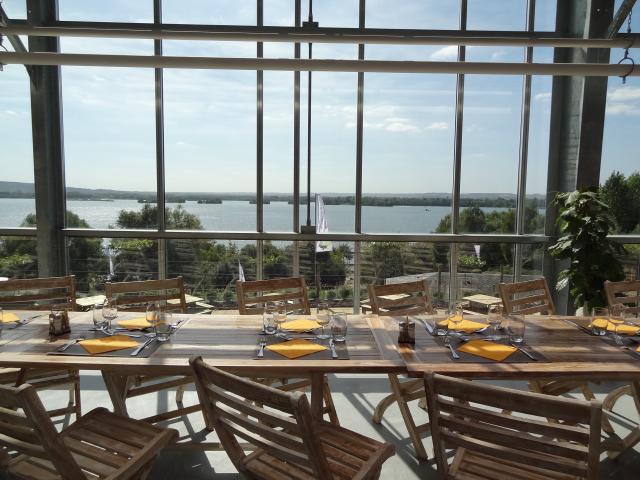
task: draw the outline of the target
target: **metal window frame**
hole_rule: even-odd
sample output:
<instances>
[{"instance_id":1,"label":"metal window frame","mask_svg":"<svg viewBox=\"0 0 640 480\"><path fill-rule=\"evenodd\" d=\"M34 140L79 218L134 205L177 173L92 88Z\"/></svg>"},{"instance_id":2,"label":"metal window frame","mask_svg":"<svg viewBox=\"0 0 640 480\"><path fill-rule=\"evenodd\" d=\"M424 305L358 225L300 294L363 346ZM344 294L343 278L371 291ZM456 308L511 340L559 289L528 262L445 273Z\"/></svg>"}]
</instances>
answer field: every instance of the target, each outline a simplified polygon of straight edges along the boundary
<instances>
[{"instance_id":1,"label":"metal window frame","mask_svg":"<svg viewBox=\"0 0 640 480\"><path fill-rule=\"evenodd\" d=\"M522 244L546 245L551 239L547 235L525 234L523 225L526 189L526 174L531 93L531 75L524 76L517 200L517 224L515 234L459 234L461 155L464 112L464 73L457 74L456 125L453 172L452 227L450 234L388 234L362 233L362 196L364 72L358 72L356 151L356 200L354 233L299 233L300 193L300 71L294 71L293 109L294 113L293 176L293 207L292 232L264 232L263 179L263 98L264 78L261 71L257 69L256 84L257 91L256 172L256 232L244 232L166 230L165 213L165 179L163 79L163 67L155 69L156 148L158 226L156 230L127 230L63 228L61 234L65 238L146 238L159 240L159 275L166 276L166 249L160 246L173 239L237 240L256 241L258 253L258 279L262 276L261 250L264 241L291 241L294 245L293 272L299 274L299 242L326 240L354 242L354 311L359 307L361 242L406 242L450 244L451 285L457 274L457 247L461 244L488 243L505 243L515 245L516 252L514 270L517 279L520 275ZM578 39L562 38L554 32L536 32L534 22L535 0L528 0L527 28L523 31L466 31L467 0L460 0L460 30L366 29L366 0L359 0L359 28L317 28L313 33L313 43L358 43L358 60L365 60L365 43L420 44L459 44L458 61L465 61L465 45L493 45L510 43L525 47L525 64L532 64L533 45L560 46L577 44L595 47L640 44L640 34L618 34L612 39ZM286 33L294 46L294 59L300 59L300 42L308 40L301 29L301 0L295 0L294 27L272 27L263 25L263 0L256 0L256 26L180 25L162 23L162 0L154 0L154 24L107 22L81 22L55 21L49 27L68 30L77 29L125 29L131 32L152 31L155 55L162 55L162 34L173 31L176 36L187 31L194 35L220 34L218 40L237 40L232 34L254 35L257 47L256 58L263 58L262 43L257 40L276 41ZM33 238L39 234L36 228L0 228L0 236ZM610 235L611 240L628 244L640 244L640 235ZM25 20L12 20L9 28L24 29L30 28Z\"/></svg>"}]
</instances>

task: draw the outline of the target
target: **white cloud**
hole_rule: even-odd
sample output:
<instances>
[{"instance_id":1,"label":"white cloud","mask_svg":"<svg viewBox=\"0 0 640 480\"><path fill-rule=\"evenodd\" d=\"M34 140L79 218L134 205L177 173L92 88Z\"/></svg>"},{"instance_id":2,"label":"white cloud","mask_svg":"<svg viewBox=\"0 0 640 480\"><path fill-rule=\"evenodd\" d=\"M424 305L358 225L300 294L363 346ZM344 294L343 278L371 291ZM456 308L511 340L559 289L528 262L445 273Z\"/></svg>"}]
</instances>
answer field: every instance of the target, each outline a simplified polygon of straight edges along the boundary
<instances>
[{"instance_id":1,"label":"white cloud","mask_svg":"<svg viewBox=\"0 0 640 480\"><path fill-rule=\"evenodd\" d=\"M416 132L419 130L417 126L408 123L400 122L392 122L385 126L385 131L396 132Z\"/></svg>"},{"instance_id":2,"label":"white cloud","mask_svg":"<svg viewBox=\"0 0 640 480\"><path fill-rule=\"evenodd\" d=\"M608 94L608 100L615 101L623 101L640 100L640 87L623 86L625 87L616 88L613 92Z\"/></svg>"},{"instance_id":3,"label":"white cloud","mask_svg":"<svg viewBox=\"0 0 640 480\"><path fill-rule=\"evenodd\" d=\"M432 122L424 129L429 130L446 130L449 128L449 124L446 122Z\"/></svg>"},{"instance_id":4,"label":"white cloud","mask_svg":"<svg viewBox=\"0 0 640 480\"><path fill-rule=\"evenodd\" d=\"M440 49L435 52L430 56L431 60L440 61L452 61L457 59L458 47L455 45L450 45Z\"/></svg>"},{"instance_id":5,"label":"white cloud","mask_svg":"<svg viewBox=\"0 0 640 480\"><path fill-rule=\"evenodd\" d=\"M551 93L549 92L543 92L535 95L535 100L540 101L546 101L551 99Z\"/></svg>"},{"instance_id":6,"label":"white cloud","mask_svg":"<svg viewBox=\"0 0 640 480\"><path fill-rule=\"evenodd\" d=\"M611 103L606 105L606 113L613 115L628 114L633 115L640 114L640 106L631 104L615 103Z\"/></svg>"}]
</instances>

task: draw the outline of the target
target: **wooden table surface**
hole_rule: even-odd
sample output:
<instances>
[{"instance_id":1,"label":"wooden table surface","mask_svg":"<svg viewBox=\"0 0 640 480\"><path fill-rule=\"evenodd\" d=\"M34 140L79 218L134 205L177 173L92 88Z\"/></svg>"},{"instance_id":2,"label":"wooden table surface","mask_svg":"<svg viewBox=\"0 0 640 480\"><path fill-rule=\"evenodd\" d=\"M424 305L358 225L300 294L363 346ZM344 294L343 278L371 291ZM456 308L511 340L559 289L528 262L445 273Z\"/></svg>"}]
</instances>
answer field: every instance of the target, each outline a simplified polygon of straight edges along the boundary
<instances>
[{"instance_id":1,"label":"wooden table surface","mask_svg":"<svg viewBox=\"0 0 640 480\"><path fill-rule=\"evenodd\" d=\"M51 339L48 334L48 318L44 316L33 320L28 324L12 328L12 324L6 324L0 339L0 366L22 367L65 366L89 370L118 371L122 373L169 375L190 373L188 358L194 355L202 355L208 363L242 374L259 374L265 376L298 375L302 373L373 373L406 372L406 368L395 345L387 342L387 336L383 324L376 316L348 315L349 327L347 341L349 360L307 360L303 358L294 360L254 360L262 320L261 316L219 315L174 315L174 321L185 320L169 342L162 343L149 358L91 356L47 355L70 339L81 335L93 326L91 312L72 312L70 316L71 334ZM141 313L121 312L118 319L141 317Z\"/></svg>"},{"instance_id":2,"label":"wooden table surface","mask_svg":"<svg viewBox=\"0 0 640 480\"><path fill-rule=\"evenodd\" d=\"M503 363L499 362L479 363L470 363L453 360L448 349L439 344L417 322L416 327L416 345L398 345L398 351L405 362L410 376L421 376L426 372L434 372L447 375L472 378L521 379L559 377L581 378L599 380L640 380L640 356L623 350L609 339L593 336L564 321L569 320L584 326L591 321L587 318L571 317L527 316L526 322L525 344L546 357L547 361L520 363ZM383 319L390 339L397 334L397 319L389 317Z\"/></svg>"}]
</instances>

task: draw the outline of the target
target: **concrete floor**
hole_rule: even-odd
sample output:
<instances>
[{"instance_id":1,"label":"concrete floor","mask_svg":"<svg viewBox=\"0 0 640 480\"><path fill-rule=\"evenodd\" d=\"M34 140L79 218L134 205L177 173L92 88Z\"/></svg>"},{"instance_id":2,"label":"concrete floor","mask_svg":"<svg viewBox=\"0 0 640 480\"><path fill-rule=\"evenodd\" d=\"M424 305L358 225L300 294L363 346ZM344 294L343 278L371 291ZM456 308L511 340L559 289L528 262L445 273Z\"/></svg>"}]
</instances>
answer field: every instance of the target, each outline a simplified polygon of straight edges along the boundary
<instances>
[{"instance_id":1,"label":"concrete floor","mask_svg":"<svg viewBox=\"0 0 640 480\"><path fill-rule=\"evenodd\" d=\"M376 403L388 393L388 381L386 376L372 375L341 375L330 377L334 400L343 426L374 438L394 444L396 448L396 455L385 463L381 478L402 480L417 479L438 479L434 461L418 462L415 458L397 407L393 406L387 411L383 425L379 426L369 421ZM240 478L224 452L203 452L199 450L182 448L162 451L149 478L154 480L201 479L236 479ZM634 448L613 461L602 458L601 479L640 480L640 446ZM101 376L92 372L82 372L82 392L83 410L87 412L98 406L111 407ZM130 413L133 417L141 417L153 414L155 410L173 406L173 395L162 393L133 399L128 402ZM200 413L189 416L186 422L177 421L168 425L179 430L180 434L201 438L206 435ZM622 428L639 420L631 399L627 397L622 401L616 423ZM42 394L43 401L49 408L65 403L66 391L53 391ZM600 399L616 385L609 384L594 387ZM185 406L197 400L196 392L192 389L185 393ZM415 406L416 421L426 420L426 413ZM430 437L425 437L425 445L431 457L433 451ZM526 388L525 383L518 382L507 385L517 388ZM207 441L216 441L215 434L208 434ZM68 419L56 422L61 428Z\"/></svg>"}]
</instances>

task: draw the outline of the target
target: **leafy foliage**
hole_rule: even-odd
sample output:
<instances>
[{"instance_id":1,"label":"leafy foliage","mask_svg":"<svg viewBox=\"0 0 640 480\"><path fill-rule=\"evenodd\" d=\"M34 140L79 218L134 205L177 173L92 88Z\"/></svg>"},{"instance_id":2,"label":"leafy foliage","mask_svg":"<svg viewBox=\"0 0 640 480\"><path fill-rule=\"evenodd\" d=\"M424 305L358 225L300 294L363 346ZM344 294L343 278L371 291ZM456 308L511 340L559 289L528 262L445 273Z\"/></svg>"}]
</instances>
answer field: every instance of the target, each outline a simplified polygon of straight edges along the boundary
<instances>
[{"instance_id":1,"label":"leafy foliage","mask_svg":"<svg viewBox=\"0 0 640 480\"><path fill-rule=\"evenodd\" d=\"M558 290L568 287L576 307L585 306L589 309L607 305L603 290L604 280L617 281L624 278L623 268L616 256L626 252L623 246L606 238L614 226L614 222L609 213L609 206L600 200L598 193L587 190L578 190L570 193L561 193L556 196L555 202L560 208L558 224L562 236L558 239L557 243L549 248L550 253L557 258L570 260L569 267L559 273Z\"/></svg>"},{"instance_id":2,"label":"leafy foliage","mask_svg":"<svg viewBox=\"0 0 640 480\"><path fill-rule=\"evenodd\" d=\"M614 217L617 230L622 233L629 233L638 227L640 231L640 173L636 172L632 174L627 178L620 172L614 171L600 188L602 200L609 205L612 217Z\"/></svg>"}]
</instances>

